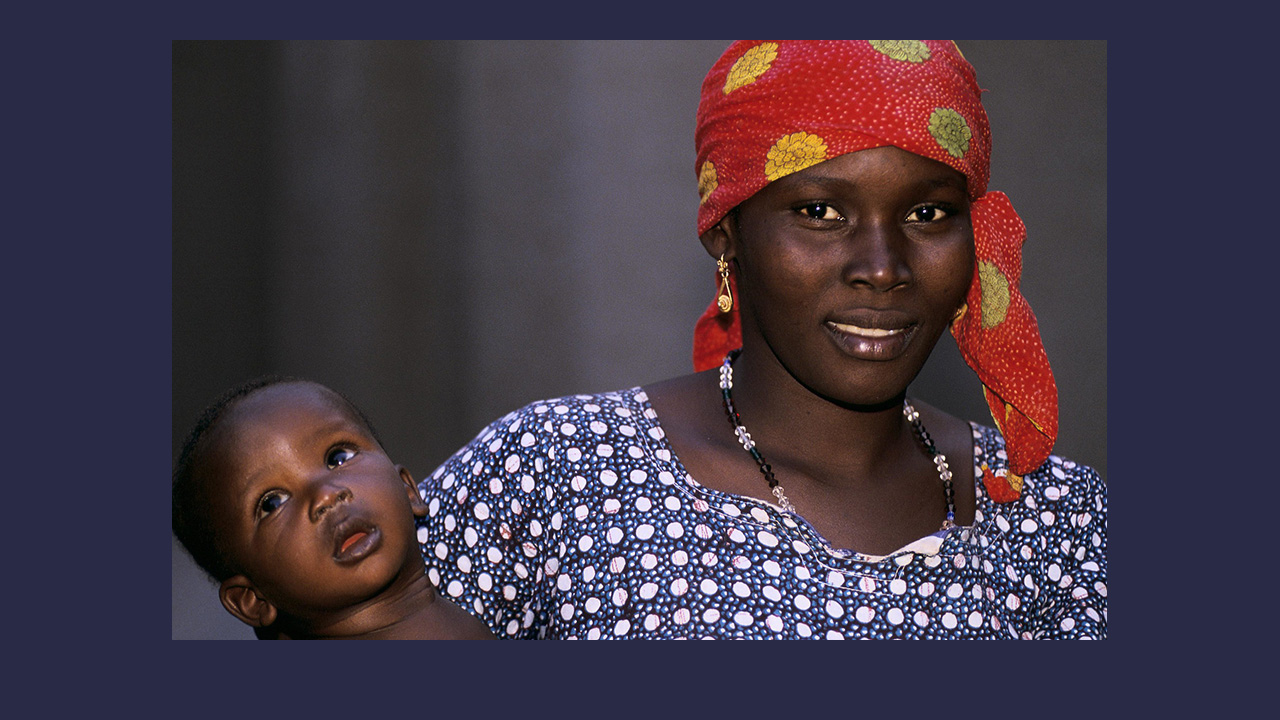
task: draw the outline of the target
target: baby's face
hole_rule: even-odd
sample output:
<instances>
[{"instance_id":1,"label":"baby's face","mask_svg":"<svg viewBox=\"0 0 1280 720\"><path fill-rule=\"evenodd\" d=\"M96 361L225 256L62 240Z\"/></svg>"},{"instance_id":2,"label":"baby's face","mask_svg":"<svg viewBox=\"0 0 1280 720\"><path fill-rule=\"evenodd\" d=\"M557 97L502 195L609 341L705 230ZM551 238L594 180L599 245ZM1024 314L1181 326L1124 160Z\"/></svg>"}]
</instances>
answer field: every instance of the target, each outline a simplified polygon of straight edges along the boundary
<instances>
[{"instance_id":1,"label":"baby's face","mask_svg":"<svg viewBox=\"0 0 1280 720\"><path fill-rule=\"evenodd\" d=\"M234 404L215 436L210 468L211 511L220 534L219 543L235 565L279 611L296 618L321 622L329 613L346 610L372 598L398 581L408 581L423 571L412 512L417 490L409 473L391 462L375 439L343 401L324 388L310 383L291 383L265 387Z\"/></svg>"}]
</instances>

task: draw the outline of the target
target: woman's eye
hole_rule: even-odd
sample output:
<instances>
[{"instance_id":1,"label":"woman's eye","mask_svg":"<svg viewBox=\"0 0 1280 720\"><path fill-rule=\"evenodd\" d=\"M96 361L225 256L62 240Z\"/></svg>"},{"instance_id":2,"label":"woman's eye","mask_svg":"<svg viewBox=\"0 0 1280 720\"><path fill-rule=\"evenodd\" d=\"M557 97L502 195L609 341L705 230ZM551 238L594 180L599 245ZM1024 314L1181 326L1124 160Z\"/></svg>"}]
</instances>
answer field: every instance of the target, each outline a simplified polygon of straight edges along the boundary
<instances>
[{"instance_id":1,"label":"woman's eye","mask_svg":"<svg viewBox=\"0 0 1280 720\"><path fill-rule=\"evenodd\" d=\"M258 512L260 516L265 516L270 514L281 507L289 497L284 491L272 490L263 495L258 504Z\"/></svg>"},{"instance_id":2,"label":"woman's eye","mask_svg":"<svg viewBox=\"0 0 1280 720\"><path fill-rule=\"evenodd\" d=\"M335 468L345 463L356 455L355 451L347 448L335 448L329 452L326 461L327 466L331 469Z\"/></svg>"},{"instance_id":3,"label":"woman's eye","mask_svg":"<svg viewBox=\"0 0 1280 720\"><path fill-rule=\"evenodd\" d=\"M813 203L799 208L799 212L808 217L815 219L832 221L842 219L842 216L832 207L825 203Z\"/></svg>"},{"instance_id":4,"label":"woman's eye","mask_svg":"<svg viewBox=\"0 0 1280 720\"><path fill-rule=\"evenodd\" d=\"M951 215L949 211L939 206L933 205L927 205L915 209L909 213L905 220L908 222L922 222L926 223L939 221Z\"/></svg>"}]
</instances>

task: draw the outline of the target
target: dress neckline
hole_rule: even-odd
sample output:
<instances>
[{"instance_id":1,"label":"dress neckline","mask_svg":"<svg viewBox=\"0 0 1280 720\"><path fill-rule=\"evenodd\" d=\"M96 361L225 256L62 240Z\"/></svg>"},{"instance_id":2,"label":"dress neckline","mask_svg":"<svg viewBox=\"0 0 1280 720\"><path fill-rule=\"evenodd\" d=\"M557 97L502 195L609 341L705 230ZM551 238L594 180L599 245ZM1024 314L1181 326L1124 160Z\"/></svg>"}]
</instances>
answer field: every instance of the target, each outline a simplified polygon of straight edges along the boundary
<instances>
[{"instance_id":1,"label":"dress neckline","mask_svg":"<svg viewBox=\"0 0 1280 720\"><path fill-rule=\"evenodd\" d=\"M798 512L790 512L776 504L760 498L715 489L700 483L687 469L672 446L657 412L643 387L638 385L628 393L641 409L640 416L659 432L656 436L649 432L649 436L668 456L667 462L672 466L676 479L706 495L704 501L715 499L731 503L736 507L742 504L760 507L774 514L782 525L792 527L813 539L818 547L834 558L870 563L877 563L909 553L925 556L938 555L949 536L967 540L974 527L957 525L950 530L941 530L917 539L885 555L873 555L834 546ZM979 426L972 421L967 421L973 445L973 478L975 497L975 521L987 497L982 483L977 481L980 471L977 465L981 450L978 442Z\"/></svg>"}]
</instances>

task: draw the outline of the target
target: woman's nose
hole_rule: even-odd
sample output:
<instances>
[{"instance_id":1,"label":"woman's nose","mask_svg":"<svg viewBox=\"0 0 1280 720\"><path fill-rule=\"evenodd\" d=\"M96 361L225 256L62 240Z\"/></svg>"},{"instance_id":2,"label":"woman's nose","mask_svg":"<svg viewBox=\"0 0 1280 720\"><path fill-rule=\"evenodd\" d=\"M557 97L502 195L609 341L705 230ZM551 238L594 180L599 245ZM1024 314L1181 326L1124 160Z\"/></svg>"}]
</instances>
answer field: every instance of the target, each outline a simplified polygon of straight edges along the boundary
<instances>
[{"instance_id":1,"label":"woman's nose","mask_svg":"<svg viewBox=\"0 0 1280 720\"><path fill-rule=\"evenodd\" d=\"M852 285L863 285L883 292L911 281L911 271L906 253L908 240L896 223L883 221L863 223L853 231L846 246L849 256L846 263L845 280Z\"/></svg>"}]
</instances>

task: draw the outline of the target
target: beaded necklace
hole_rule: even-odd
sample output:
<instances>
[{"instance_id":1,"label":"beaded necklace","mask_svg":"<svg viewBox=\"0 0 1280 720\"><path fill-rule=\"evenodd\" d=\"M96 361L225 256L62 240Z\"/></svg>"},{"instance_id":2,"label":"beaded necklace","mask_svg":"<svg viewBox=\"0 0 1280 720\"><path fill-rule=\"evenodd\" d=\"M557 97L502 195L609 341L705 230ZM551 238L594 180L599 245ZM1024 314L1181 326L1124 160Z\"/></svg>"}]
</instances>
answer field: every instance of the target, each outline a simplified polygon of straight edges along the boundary
<instances>
[{"instance_id":1,"label":"beaded necklace","mask_svg":"<svg viewBox=\"0 0 1280 720\"><path fill-rule=\"evenodd\" d=\"M762 456L733 406L731 395L732 385L732 364L741 353L741 349L735 349L727 354L720 369L720 384L725 409L729 420L739 441L757 463L779 505L785 510L792 513L797 512L777 480L769 464ZM951 473L944 454L939 452L920 419L918 412L904 399L903 412L925 449L932 457L942 482L947 510L945 519L941 527L942 532L955 527L954 521L955 513Z\"/></svg>"}]
</instances>

